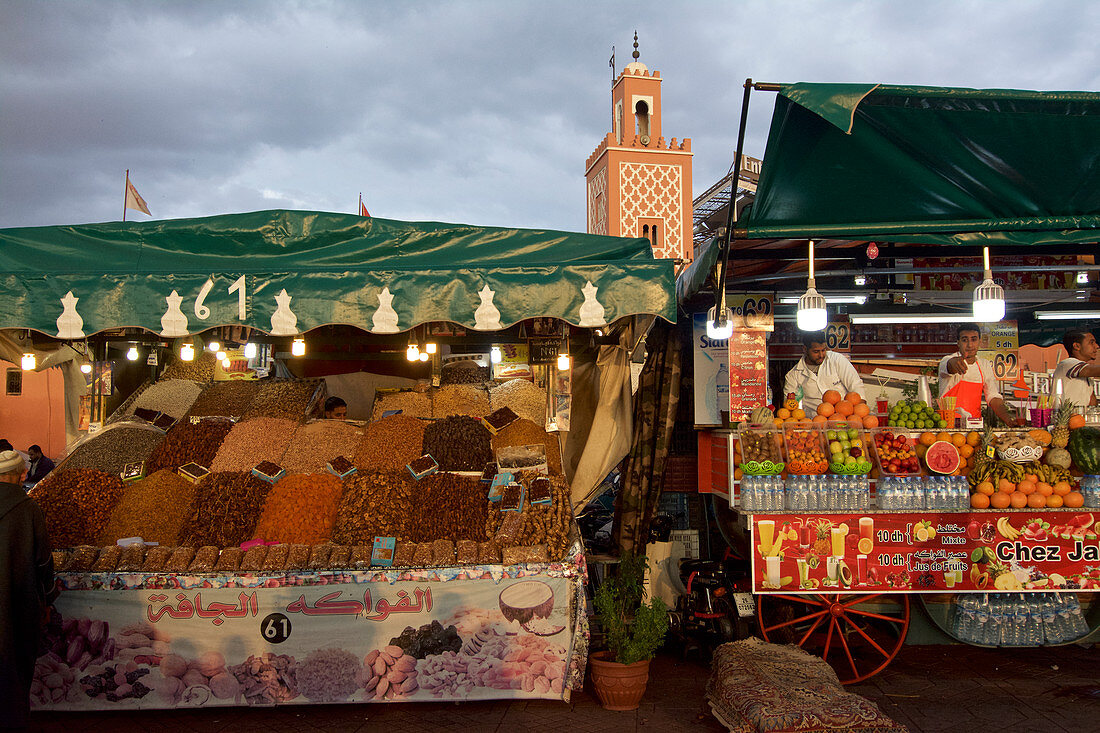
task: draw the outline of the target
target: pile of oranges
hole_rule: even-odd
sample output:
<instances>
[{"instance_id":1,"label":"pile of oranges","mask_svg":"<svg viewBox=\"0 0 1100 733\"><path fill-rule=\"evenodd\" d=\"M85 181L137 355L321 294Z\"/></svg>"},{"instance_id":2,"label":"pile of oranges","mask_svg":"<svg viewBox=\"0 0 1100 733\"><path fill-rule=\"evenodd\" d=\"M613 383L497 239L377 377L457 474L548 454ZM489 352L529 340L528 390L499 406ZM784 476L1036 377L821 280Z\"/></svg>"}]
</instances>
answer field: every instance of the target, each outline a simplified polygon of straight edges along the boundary
<instances>
[{"instance_id":1,"label":"pile of oranges","mask_svg":"<svg viewBox=\"0 0 1100 733\"><path fill-rule=\"evenodd\" d=\"M1008 479L1001 478L996 486L991 482L987 481L978 484L971 498L971 506L975 508L994 508L998 509L1013 508L1078 508L1083 506L1084 500L1082 493L1072 490L1071 484L1065 481L1060 481L1052 485L1041 480L1034 474L1026 474L1022 481L1015 483Z\"/></svg>"},{"instance_id":2,"label":"pile of oranges","mask_svg":"<svg viewBox=\"0 0 1100 733\"><path fill-rule=\"evenodd\" d=\"M803 429L791 429L796 426L788 425L784 430L787 455L787 462L786 466L788 473L796 475L811 475L824 474L828 469L829 465L822 444L822 437L819 429L811 424L806 424Z\"/></svg>"},{"instance_id":3,"label":"pile of oranges","mask_svg":"<svg viewBox=\"0 0 1100 733\"><path fill-rule=\"evenodd\" d=\"M866 429L874 428L879 426L879 418L872 414L870 407L858 393L853 392L843 396L837 390L828 390L823 395L823 399L817 410L814 422L824 423L828 420L836 420L845 421L852 425Z\"/></svg>"}]
</instances>

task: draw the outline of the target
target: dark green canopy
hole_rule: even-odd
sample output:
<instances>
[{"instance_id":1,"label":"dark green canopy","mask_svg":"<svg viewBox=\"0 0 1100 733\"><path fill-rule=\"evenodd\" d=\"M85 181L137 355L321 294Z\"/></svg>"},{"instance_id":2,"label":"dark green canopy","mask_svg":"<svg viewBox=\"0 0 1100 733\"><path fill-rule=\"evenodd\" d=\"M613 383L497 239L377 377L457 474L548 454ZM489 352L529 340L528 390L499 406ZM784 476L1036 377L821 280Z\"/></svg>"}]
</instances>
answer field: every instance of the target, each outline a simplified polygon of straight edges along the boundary
<instances>
[{"instance_id":1,"label":"dark green canopy","mask_svg":"<svg viewBox=\"0 0 1100 733\"><path fill-rule=\"evenodd\" d=\"M436 223L413 223L343 214L278 210L193 219L0 229L0 328L29 328L62 338L77 338L111 328L140 327L167 336L183 336L221 325L244 325L277 335L290 335L328 324L349 324L377 333L395 333L431 321L450 321L478 330L496 330L530 317L551 316L585 327L601 326L624 316L646 313L675 320L673 262L654 260L647 240L552 231L498 228Z\"/></svg>"},{"instance_id":2,"label":"dark green canopy","mask_svg":"<svg viewBox=\"0 0 1100 733\"><path fill-rule=\"evenodd\" d=\"M938 244L1017 245L1096 242L1100 237L1100 94L1091 92L1048 92L864 85L793 84L783 86L777 97L756 198L738 236L750 238L810 238L857 239Z\"/></svg>"}]
</instances>

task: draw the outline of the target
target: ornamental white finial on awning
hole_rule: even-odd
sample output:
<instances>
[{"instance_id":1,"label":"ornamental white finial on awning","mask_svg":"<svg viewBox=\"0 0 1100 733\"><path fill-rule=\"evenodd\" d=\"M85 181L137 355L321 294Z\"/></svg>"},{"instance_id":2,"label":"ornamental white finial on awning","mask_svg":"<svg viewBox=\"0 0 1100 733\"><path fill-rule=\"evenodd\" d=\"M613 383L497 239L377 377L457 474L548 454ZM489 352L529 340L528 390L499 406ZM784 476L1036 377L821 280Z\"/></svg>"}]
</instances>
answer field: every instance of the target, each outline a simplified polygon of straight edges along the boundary
<instances>
[{"instance_id":1,"label":"ornamental white finial on awning","mask_svg":"<svg viewBox=\"0 0 1100 733\"><path fill-rule=\"evenodd\" d=\"M495 292L486 284L482 290L478 292L481 302L475 312L475 322L474 329L482 331L493 330L499 330L503 328L500 319L500 313L493 303Z\"/></svg>"},{"instance_id":2,"label":"ornamental white finial on awning","mask_svg":"<svg viewBox=\"0 0 1100 733\"><path fill-rule=\"evenodd\" d=\"M166 297L167 309L160 319L162 328L161 335L167 337L180 337L188 335L188 319L181 309L182 298L175 289Z\"/></svg>"},{"instance_id":3,"label":"ornamental white finial on awning","mask_svg":"<svg viewBox=\"0 0 1100 733\"><path fill-rule=\"evenodd\" d=\"M297 318L289 306L292 298L284 288L275 298L278 306L271 318L272 335L281 336L290 336L298 334L297 323Z\"/></svg>"},{"instance_id":4,"label":"ornamental white finial on awning","mask_svg":"<svg viewBox=\"0 0 1100 733\"><path fill-rule=\"evenodd\" d=\"M371 330L374 333L395 333L399 332L399 322L398 315L392 306L393 294L392 295L386 286L378 295L379 307L372 317L372 322L373 326Z\"/></svg>"},{"instance_id":5,"label":"ornamental white finial on awning","mask_svg":"<svg viewBox=\"0 0 1100 733\"><path fill-rule=\"evenodd\" d=\"M75 308L79 299L75 297L71 289L60 301L63 305L63 311L56 321L58 330L56 338L65 339L76 339L85 337L83 330L83 320Z\"/></svg>"}]
</instances>

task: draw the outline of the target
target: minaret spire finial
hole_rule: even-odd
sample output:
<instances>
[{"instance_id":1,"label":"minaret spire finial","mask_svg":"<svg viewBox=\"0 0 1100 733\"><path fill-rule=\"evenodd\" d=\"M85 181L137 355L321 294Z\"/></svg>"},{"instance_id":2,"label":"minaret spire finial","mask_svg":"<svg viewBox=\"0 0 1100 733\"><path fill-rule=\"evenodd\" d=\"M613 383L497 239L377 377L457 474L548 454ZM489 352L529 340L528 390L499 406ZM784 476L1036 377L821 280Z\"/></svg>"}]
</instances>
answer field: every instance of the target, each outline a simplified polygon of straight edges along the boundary
<instances>
[{"instance_id":1,"label":"minaret spire finial","mask_svg":"<svg viewBox=\"0 0 1100 733\"><path fill-rule=\"evenodd\" d=\"M640 54L638 50L639 45L637 32L635 29L634 36L634 42L633 44L634 50L632 54L634 60L638 61Z\"/></svg>"}]
</instances>

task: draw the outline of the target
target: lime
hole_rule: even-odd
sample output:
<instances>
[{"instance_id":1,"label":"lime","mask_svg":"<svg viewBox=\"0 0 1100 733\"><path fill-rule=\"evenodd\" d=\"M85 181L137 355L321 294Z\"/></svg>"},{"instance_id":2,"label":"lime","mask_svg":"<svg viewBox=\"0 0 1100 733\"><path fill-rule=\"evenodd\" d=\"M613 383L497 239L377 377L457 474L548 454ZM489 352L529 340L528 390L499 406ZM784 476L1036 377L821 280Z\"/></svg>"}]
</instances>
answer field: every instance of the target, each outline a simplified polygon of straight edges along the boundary
<instances>
[{"instance_id":1,"label":"lime","mask_svg":"<svg viewBox=\"0 0 1100 733\"><path fill-rule=\"evenodd\" d=\"M984 547L977 547L972 551L970 560L973 562L981 562L984 557Z\"/></svg>"}]
</instances>

